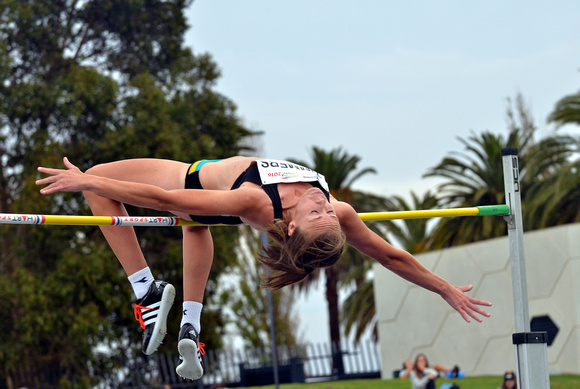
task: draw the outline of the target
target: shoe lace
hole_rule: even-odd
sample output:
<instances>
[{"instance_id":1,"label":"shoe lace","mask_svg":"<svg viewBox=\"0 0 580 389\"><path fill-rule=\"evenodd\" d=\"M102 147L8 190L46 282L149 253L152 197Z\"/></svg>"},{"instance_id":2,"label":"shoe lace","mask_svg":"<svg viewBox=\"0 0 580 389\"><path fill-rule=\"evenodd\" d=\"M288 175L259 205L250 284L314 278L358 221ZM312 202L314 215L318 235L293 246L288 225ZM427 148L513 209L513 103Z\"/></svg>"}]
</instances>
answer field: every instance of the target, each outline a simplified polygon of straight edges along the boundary
<instances>
[{"instance_id":1,"label":"shoe lace","mask_svg":"<svg viewBox=\"0 0 580 389\"><path fill-rule=\"evenodd\" d=\"M205 355L205 349L204 351L205 344L201 342L199 342L198 345L199 351L201 355Z\"/></svg>"},{"instance_id":2,"label":"shoe lace","mask_svg":"<svg viewBox=\"0 0 580 389\"><path fill-rule=\"evenodd\" d=\"M146 329L146 327L142 317L142 310L145 309L154 309L152 308L151 308L139 305L140 304L135 304L134 309L134 311L135 319L139 322L142 329Z\"/></svg>"}]
</instances>

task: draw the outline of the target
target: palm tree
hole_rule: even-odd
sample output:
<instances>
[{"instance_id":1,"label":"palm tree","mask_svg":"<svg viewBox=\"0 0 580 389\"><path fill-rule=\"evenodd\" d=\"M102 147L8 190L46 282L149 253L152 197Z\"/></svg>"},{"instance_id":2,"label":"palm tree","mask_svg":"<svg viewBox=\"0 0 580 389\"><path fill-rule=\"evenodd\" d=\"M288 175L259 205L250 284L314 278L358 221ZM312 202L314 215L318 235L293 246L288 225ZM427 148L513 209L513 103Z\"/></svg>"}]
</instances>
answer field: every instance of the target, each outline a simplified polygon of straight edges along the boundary
<instances>
[{"instance_id":1,"label":"palm tree","mask_svg":"<svg viewBox=\"0 0 580 389\"><path fill-rule=\"evenodd\" d=\"M372 327L375 340L377 335L376 326L376 312L374 298L373 278L367 277L371 266L371 261L366 261L363 266L349 273L342 281L347 284L350 279L356 286L351 294L345 299L341 316L347 337L354 328L355 331L355 340L359 340L367 328ZM400 247L411 253L419 253L427 251L429 238L426 219L407 219L400 222L388 221L376 222L383 236L392 235ZM387 209L395 211L417 209L434 209L437 205L437 199L431 192L427 192L422 199L412 192L413 207L409 206L407 202L400 196L394 196Z\"/></svg>"},{"instance_id":2,"label":"palm tree","mask_svg":"<svg viewBox=\"0 0 580 389\"><path fill-rule=\"evenodd\" d=\"M524 216L528 221L528 229L538 229L568 223L580 222L580 159L578 159L578 151L580 151L580 139L572 136L561 135L552 137L542 140L539 145L542 151L537 153L536 169L540 173L537 179L530 183L530 187L526 192L526 201L524 211ZM553 157L541 160L541 155Z\"/></svg>"},{"instance_id":3,"label":"palm tree","mask_svg":"<svg viewBox=\"0 0 580 389\"><path fill-rule=\"evenodd\" d=\"M428 219L406 219L399 222L391 221L384 222L386 225L390 234L398 242L398 246L412 254L422 253L428 251L430 238L430 233L428 230ZM410 192L413 203L411 207L406 200L399 196L393 196L393 211L408 210L421 210L437 208L439 200L431 191L427 191L420 199L414 192Z\"/></svg>"},{"instance_id":4,"label":"palm tree","mask_svg":"<svg viewBox=\"0 0 580 389\"><path fill-rule=\"evenodd\" d=\"M365 168L356 172L360 157L350 155L339 148L326 152L319 148L313 147L311 155L312 165L302 161L293 161L306 166L324 175L329 186L332 195L339 200L350 203L359 212L363 212L385 208L388 202L382 197L353 190L352 185L355 181L366 174L377 172L372 168ZM339 309L338 296L339 286L345 283L341 279L350 273L360 271L362 265L367 262L365 258L353 249L347 246L343 255L336 265L324 269L325 281L325 290L328 307L330 336L333 347L340 349L341 342ZM304 282L299 284L298 289L307 290L318 281L319 272L314 272ZM343 361L335 359L335 366L340 374ZM355 282L362 282L363 273L355 278Z\"/></svg>"},{"instance_id":5,"label":"palm tree","mask_svg":"<svg viewBox=\"0 0 580 389\"><path fill-rule=\"evenodd\" d=\"M461 207L498 204L504 203L504 188L501 150L509 145L515 146L519 143L506 141L500 136L496 136L490 133L483 133L480 138L474 134L466 140L460 139L470 153L457 153L453 156L444 158L442 162L427 172L424 177L439 176L448 180L439 186L438 191L442 194L440 198L440 205L444 207ZM464 217L462 218L446 218L439 221L433 232L431 243L432 248L436 249L450 245L456 245L503 235L506 231L505 221L499 219L489 218L479 219ZM509 137L514 140L518 137Z\"/></svg>"},{"instance_id":6,"label":"palm tree","mask_svg":"<svg viewBox=\"0 0 580 389\"><path fill-rule=\"evenodd\" d=\"M569 144L573 146L573 151L576 159L571 159L569 164L556 172L546 183L543 188L538 187L535 195L539 197L543 194L547 199L542 216L538 216L541 226L565 223L576 222L580 220L579 207L578 200L580 196L579 190L580 186L580 161L577 156L580 151L580 137L570 137ZM553 112L548 116L548 122L556 123L559 127L566 124L573 124L580 125L580 92L578 93L566 96L557 102Z\"/></svg>"},{"instance_id":7,"label":"palm tree","mask_svg":"<svg viewBox=\"0 0 580 389\"><path fill-rule=\"evenodd\" d=\"M568 95L557 102L553 112L549 115L548 120L549 122L553 122L559 125L570 124L575 124L580 125L580 93Z\"/></svg>"},{"instance_id":8,"label":"palm tree","mask_svg":"<svg viewBox=\"0 0 580 389\"><path fill-rule=\"evenodd\" d=\"M439 205L449 207L463 207L498 204L505 203L505 199L501 150L507 147L518 147L519 157L522 204L524 216L524 229L529 230L542 227L557 208L557 204L567 206L566 199L573 195L574 183L557 177L559 171L570 164L570 159L574 152L574 143L571 137L555 135L536 141L535 136L536 128L521 96L517 96L516 102L519 124L515 118L514 111L508 106L508 137L485 132L480 135L473 134L466 140L459 138L468 152L453 154L428 171L424 176L439 176L448 180L437 188L442 194ZM464 217L442 219L433 231L431 248L438 248L486 239L506 234L506 223L500 218L480 218ZM560 188L565 187L570 189L564 194L556 195L558 187L553 182L561 182ZM545 199L549 196L554 199L559 198L565 203L556 201L552 204L547 204Z\"/></svg>"}]
</instances>

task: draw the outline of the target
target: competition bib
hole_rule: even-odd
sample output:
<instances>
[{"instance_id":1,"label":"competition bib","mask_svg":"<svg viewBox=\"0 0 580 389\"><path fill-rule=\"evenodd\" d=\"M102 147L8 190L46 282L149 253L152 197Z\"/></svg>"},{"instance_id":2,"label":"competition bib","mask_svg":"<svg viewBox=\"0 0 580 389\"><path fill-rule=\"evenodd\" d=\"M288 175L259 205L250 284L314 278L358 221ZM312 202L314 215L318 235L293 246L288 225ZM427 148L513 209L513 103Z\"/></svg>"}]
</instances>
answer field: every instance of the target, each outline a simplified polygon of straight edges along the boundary
<instances>
[{"instance_id":1,"label":"competition bib","mask_svg":"<svg viewBox=\"0 0 580 389\"><path fill-rule=\"evenodd\" d=\"M325 191L329 192L328 185L323 175L301 165L282 160L264 159L264 160L256 160L262 184L288 183L301 182L319 182L321 186Z\"/></svg>"}]
</instances>

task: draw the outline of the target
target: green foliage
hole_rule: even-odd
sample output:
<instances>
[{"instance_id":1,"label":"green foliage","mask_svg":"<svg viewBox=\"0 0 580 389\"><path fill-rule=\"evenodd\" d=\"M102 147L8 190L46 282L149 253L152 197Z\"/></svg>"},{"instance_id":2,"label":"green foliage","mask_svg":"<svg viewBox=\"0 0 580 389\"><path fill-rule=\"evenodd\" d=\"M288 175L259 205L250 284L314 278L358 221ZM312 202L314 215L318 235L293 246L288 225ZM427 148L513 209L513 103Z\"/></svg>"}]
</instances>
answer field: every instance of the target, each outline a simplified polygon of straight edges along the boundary
<instances>
[{"instance_id":1,"label":"green foliage","mask_svg":"<svg viewBox=\"0 0 580 389\"><path fill-rule=\"evenodd\" d=\"M580 146L580 138L566 135L553 135L539 141L537 150L532 154L528 165L533 167L534 174L527 180L527 186L525 190L525 202L523 206L524 217L526 221L525 226L528 230L539 229L569 223L574 223L580 221L580 198L579 194L580 182L580 160L579 156Z\"/></svg>"},{"instance_id":2,"label":"green foliage","mask_svg":"<svg viewBox=\"0 0 580 389\"><path fill-rule=\"evenodd\" d=\"M295 162L307 166L324 175L332 194L337 200L349 203L359 212L375 211L379 209L384 209L388 206L389 202L386 198L355 190L351 187L355 181L367 173L375 173L374 168L366 168L356 171L361 157L350 155L341 148L334 149L328 152L314 146L311 155L313 163L309 164L305 162L297 161ZM369 281L364 278L370 267L372 262L351 247L347 246L340 260L334 266L324 269L326 283L325 288L326 297L328 304L331 343L340 344L340 321L341 315L338 302L338 292L339 286L352 293L346 300L357 301L372 299L372 289L359 287ZM342 318L346 325L345 331L347 336L355 325L357 340L371 322L373 315L354 309L348 309L342 312ZM306 290L311 286L316 283L320 272L314 272L303 282L297 287ZM379 225L370 223L368 227L380 234Z\"/></svg>"},{"instance_id":3,"label":"green foliage","mask_svg":"<svg viewBox=\"0 0 580 389\"><path fill-rule=\"evenodd\" d=\"M341 201L346 201L349 197L343 193L348 192L355 181L366 174L371 173L376 173L375 168L365 168L360 171L356 171L358 164L361 159L359 156L350 155L340 147L327 152L315 146L313 146L311 154L312 166L316 167L316 171L321 172L325 177L329 186L333 192L334 196Z\"/></svg>"},{"instance_id":4,"label":"green foliage","mask_svg":"<svg viewBox=\"0 0 580 389\"><path fill-rule=\"evenodd\" d=\"M35 184L37 166L60 166L65 155L83 170L98 163L124 158L145 157L166 158L192 162L198 159L228 157L246 149L243 144L253 133L242 125L230 100L212 90L220 74L209 55L195 55L183 45L183 35L187 28L184 11L192 0L110 0L104 1L0 0L0 126L0 213L90 214L81 194L60 194L48 197L41 196ZM105 361L120 353L138 352L141 338L131 312L132 295L125 274L95 227L63 227L7 226L0 229L0 307L3 332L11 335L0 339L0 372L23 363L57 364L65 380L66 374L72 372L76 383L86 382L89 367L105 371L113 366ZM176 229L137 229L144 253L155 275L177 285L181 284L181 233ZM206 295L206 304L217 298L217 280L221 272L234 262L234 232L215 231L216 259ZM221 309L204 309L204 342L211 347L220 347L225 323ZM179 316L177 307L170 320L165 352L175 352ZM131 208L130 213L140 215L154 213ZM96 351L98 346L108 350L108 354Z\"/></svg>"},{"instance_id":5,"label":"green foliage","mask_svg":"<svg viewBox=\"0 0 580 389\"><path fill-rule=\"evenodd\" d=\"M580 93L579 93L566 96L557 102L553 112L548 116L548 121L557 123L558 125L573 124L580 125Z\"/></svg>"},{"instance_id":6,"label":"green foliage","mask_svg":"<svg viewBox=\"0 0 580 389\"><path fill-rule=\"evenodd\" d=\"M341 309L341 320L345 327L345 334L348 336L354 329L354 335L355 341L360 340L367 328L372 328L373 338L376 342L378 338L378 334L376 326L376 309L374 297L374 286L373 279L363 278L357 285L355 290L349 294L343 303Z\"/></svg>"},{"instance_id":7,"label":"green foliage","mask_svg":"<svg viewBox=\"0 0 580 389\"><path fill-rule=\"evenodd\" d=\"M367 328L372 328L373 337L377 339L376 318L376 311L374 295L373 279L368 276L371 262L367 260L364 265L353 269L346 275L342 281L345 285L352 284L356 285L346 298L342 306L341 317L347 336L353 329L356 340L360 339ZM385 237L389 234L395 237L397 246L402 248L411 253L418 253L426 251L429 237L426 219L408 219L400 221L384 221L369 223L379 234ZM412 197L414 202L412 208L401 196L393 196L372 209L382 209L394 210L429 209L435 208L438 199L428 191L421 200L412 192ZM351 247L347 247L347 255L360 255Z\"/></svg>"},{"instance_id":8,"label":"green foliage","mask_svg":"<svg viewBox=\"0 0 580 389\"><path fill-rule=\"evenodd\" d=\"M12 272L0 274L0 297L3 315L2 320L3 328L9 336L3 338L0 356L5 369L20 367L27 362L49 364L80 378L85 374L87 357L92 354L92 350L96 345L109 346L111 353L120 352L112 347L117 341L123 329L117 325L131 313L126 306L130 298L128 289L118 286L124 282L125 275L111 256L107 248L78 241L78 247L63 250L63 256L54 269L41 274L25 267L20 267Z\"/></svg>"},{"instance_id":9,"label":"green foliage","mask_svg":"<svg viewBox=\"0 0 580 389\"><path fill-rule=\"evenodd\" d=\"M293 313L294 301L294 295L291 289L285 288L273 293L267 289L261 287L261 275L264 270L257 262L256 258L261 248L260 233L247 227L241 227L240 242L236 251L239 262L232 267L225 281L233 285L223 288L220 306L227 309L229 318L228 322L234 327L244 342L244 347L265 349L269 348L271 343L269 305L269 293L272 293L272 307L274 319L275 341L277 345L296 345L298 324L297 320Z\"/></svg>"},{"instance_id":10,"label":"green foliage","mask_svg":"<svg viewBox=\"0 0 580 389\"><path fill-rule=\"evenodd\" d=\"M412 254L417 254L427 251L430 237L430 232L428 228L428 219L405 219L400 221L387 221L383 222L387 227L390 234L396 238L398 245L405 250ZM413 191L411 194L413 202L412 206L408 204L406 200L399 196L393 196L391 209L394 211L425 210L437 208L439 200L432 192L428 191L420 199Z\"/></svg>"},{"instance_id":11,"label":"green foliage","mask_svg":"<svg viewBox=\"0 0 580 389\"><path fill-rule=\"evenodd\" d=\"M517 147L518 152L524 228L530 230L576 221L579 217L578 209L578 187L580 183L576 168L579 162L577 158L578 142L569 136L555 134L536 141L536 128L521 96L516 98L516 114L510 105L508 109L508 132L506 137L488 132L473 134L466 140L460 139L467 151L462 153L454 153L429 170L425 176L435 176L444 178L445 182L439 186L439 204L443 207L466 207L499 204L505 203L505 199L501 150L507 147ZM434 249L467 243L507 234L506 224L502 218L479 218L461 217L440 219L430 238L430 248Z\"/></svg>"}]
</instances>

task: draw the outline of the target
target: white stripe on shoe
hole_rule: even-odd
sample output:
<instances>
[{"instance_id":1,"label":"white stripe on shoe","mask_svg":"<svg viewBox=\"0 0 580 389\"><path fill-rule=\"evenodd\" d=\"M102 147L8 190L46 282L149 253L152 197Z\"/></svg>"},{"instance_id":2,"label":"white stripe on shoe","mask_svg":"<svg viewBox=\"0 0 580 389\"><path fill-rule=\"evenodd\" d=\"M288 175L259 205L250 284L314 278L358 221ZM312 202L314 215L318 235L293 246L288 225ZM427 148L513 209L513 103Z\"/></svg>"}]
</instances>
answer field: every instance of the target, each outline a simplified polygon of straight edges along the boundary
<instances>
[{"instance_id":1,"label":"white stripe on shoe","mask_svg":"<svg viewBox=\"0 0 580 389\"><path fill-rule=\"evenodd\" d=\"M146 310L143 315L144 322L146 326L154 323L154 327L148 344L144 354L149 355L153 354L158 348L167 332L167 320L168 314L171 308L176 294L175 289L171 284L167 284L165 287L160 301L150 305L151 310Z\"/></svg>"}]
</instances>

